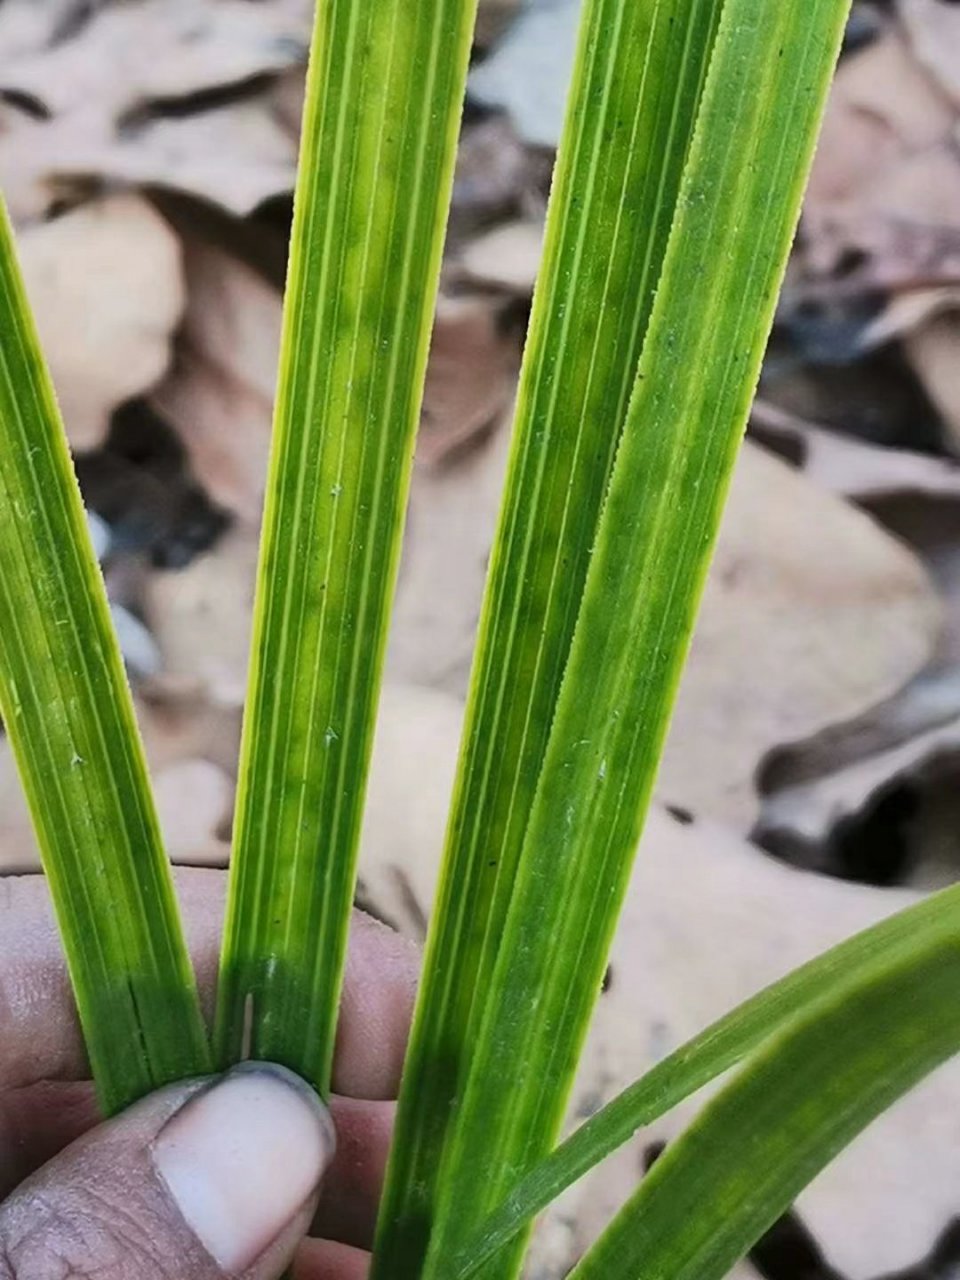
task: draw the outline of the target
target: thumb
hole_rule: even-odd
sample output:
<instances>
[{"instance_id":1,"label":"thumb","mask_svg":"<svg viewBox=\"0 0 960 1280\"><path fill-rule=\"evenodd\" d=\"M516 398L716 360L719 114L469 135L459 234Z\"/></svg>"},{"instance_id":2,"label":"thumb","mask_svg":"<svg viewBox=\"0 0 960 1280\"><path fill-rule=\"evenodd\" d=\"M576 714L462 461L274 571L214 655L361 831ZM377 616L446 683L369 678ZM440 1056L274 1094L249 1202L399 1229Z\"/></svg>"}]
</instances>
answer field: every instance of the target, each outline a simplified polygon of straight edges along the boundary
<instances>
[{"instance_id":1,"label":"thumb","mask_svg":"<svg viewBox=\"0 0 960 1280\"><path fill-rule=\"evenodd\" d=\"M112 1280L219 1280L240 1275L246 1280L276 1280L289 1263L312 1218L320 1181L334 1151L333 1129L326 1109L309 1087L281 1067L248 1063L212 1080L174 1086L157 1093L79 1140L19 1187L0 1208L0 1280L46 1280L67 1275L78 1280L110 1276Z\"/></svg>"}]
</instances>

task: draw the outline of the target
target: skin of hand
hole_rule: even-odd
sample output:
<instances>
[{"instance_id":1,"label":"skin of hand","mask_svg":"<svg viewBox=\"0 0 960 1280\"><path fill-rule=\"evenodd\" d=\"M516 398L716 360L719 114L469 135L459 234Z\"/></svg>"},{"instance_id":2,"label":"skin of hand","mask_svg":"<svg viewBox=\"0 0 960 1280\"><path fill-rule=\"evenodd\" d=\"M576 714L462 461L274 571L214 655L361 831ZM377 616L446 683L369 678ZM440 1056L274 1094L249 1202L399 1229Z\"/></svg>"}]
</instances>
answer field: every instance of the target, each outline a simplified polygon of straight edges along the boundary
<instances>
[{"instance_id":1,"label":"skin of hand","mask_svg":"<svg viewBox=\"0 0 960 1280\"><path fill-rule=\"evenodd\" d=\"M293 1280L361 1280L365 1277L419 964L415 948L369 917L355 912L345 984L329 1113L307 1086L280 1067L248 1063L221 1077L173 1085L101 1124L46 887L41 877L27 876L0 881L0 1280L277 1280L293 1262ZM191 870L178 873L177 885L185 926L208 1017L212 1008L225 883L221 873Z\"/></svg>"}]
</instances>

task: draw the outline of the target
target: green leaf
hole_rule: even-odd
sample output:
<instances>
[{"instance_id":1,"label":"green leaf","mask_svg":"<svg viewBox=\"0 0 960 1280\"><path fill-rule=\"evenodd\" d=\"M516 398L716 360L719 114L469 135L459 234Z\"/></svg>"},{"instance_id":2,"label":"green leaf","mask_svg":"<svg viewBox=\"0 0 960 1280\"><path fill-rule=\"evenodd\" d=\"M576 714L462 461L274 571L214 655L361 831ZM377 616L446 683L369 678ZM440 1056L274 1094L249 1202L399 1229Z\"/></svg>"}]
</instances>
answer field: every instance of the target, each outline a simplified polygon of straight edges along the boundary
<instances>
[{"instance_id":1,"label":"green leaf","mask_svg":"<svg viewBox=\"0 0 960 1280\"><path fill-rule=\"evenodd\" d=\"M464 1248L455 1275L465 1279L570 1186L646 1126L749 1055L784 1026L827 1000L833 1002L909 960L926 948L960 937L960 887L954 887L903 911L821 955L747 1001L673 1053L580 1126L571 1136L524 1177Z\"/></svg>"},{"instance_id":2,"label":"green leaf","mask_svg":"<svg viewBox=\"0 0 960 1280\"><path fill-rule=\"evenodd\" d=\"M12 232L5 212L0 208L0 708L26 792L54 902L101 1104L112 1113L163 1083L209 1070L209 1055L191 967L182 937L132 704L62 425L15 259Z\"/></svg>"},{"instance_id":3,"label":"green leaf","mask_svg":"<svg viewBox=\"0 0 960 1280\"><path fill-rule=\"evenodd\" d=\"M475 0L328 0L317 7L297 190L274 434L263 534L216 1037L218 1058L225 1064L249 1052L287 1065L328 1091L368 761L438 277Z\"/></svg>"},{"instance_id":4,"label":"green leaf","mask_svg":"<svg viewBox=\"0 0 960 1280\"><path fill-rule=\"evenodd\" d=\"M804 5L771 5L768 0L726 0L629 413L592 555L581 609L523 847L522 857L466 1085L443 1167L444 1191L430 1274L443 1275L452 1257L516 1180L551 1147L563 1113L646 810L725 495L759 370L848 5L845 0L816 0ZM513 1274L506 1261L483 1274Z\"/></svg>"},{"instance_id":5,"label":"green leaf","mask_svg":"<svg viewBox=\"0 0 960 1280\"><path fill-rule=\"evenodd\" d=\"M871 1121L934 1068L960 1050L960 937L955 928L952 936L914 954L788 1028L740 1072L656 1164L635 1195L572 1273L573 1280L721 1280L818 1172Z\"/></svg>"},{"instance_id":6,"label":"green leaf","mask_svg":"<svg viewBox=\"0 0 960 1280\"><path fill-rule=\"evenodd\" d=\"M382 1208L374 1276L416 1271L427 1246L446 1127L463 1079L471 1039L496 954L605 492L648 321L720 8L720 0L665 0L660 4L591 0L586 9L569 111L554 182L542 270L536 293L518 400L512 460L487 591L445 860L404 1077L395 1140Z\"/></svg>"}]
</instances>

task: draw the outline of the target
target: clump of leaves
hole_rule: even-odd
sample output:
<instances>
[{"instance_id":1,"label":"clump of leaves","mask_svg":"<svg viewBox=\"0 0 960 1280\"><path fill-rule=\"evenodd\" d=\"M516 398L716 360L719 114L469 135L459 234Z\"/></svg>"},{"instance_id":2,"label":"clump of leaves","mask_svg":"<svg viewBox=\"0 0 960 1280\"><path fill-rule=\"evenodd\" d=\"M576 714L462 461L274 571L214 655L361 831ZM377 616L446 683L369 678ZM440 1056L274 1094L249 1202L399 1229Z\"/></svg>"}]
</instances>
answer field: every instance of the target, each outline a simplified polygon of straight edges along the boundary
<instances>
[{"instance_id":1,"label":"clump of leaves","mask_svg":"<svg viewBox=\"0 0 960 1280\"><path fill-rule=\"evenodd\" d=\"M779 1216L806 1182L877 1113L960 1046L960 889L946 892L852 940L765 991L672 1055L557 1147L555 1142L636 847L729 480L756 382L847 10L846 0L587 0L520 387L509 476L488 583L441 885L429 937L372 1268L376 1277L515 1276L533 1215L638 1129L732 1066L739 1070L660 1161L574 1273L579 1276L718 1279ZM222 1066L247 1053L282 1061L327 1093L366 778L474 15L472 0L333 0L318 7L306 106L213 1057ZM112 1110L160 1083L211 1065L126 690L54 402L3 223L0 251L0 699L37 826L103 1103Z\"/></svg>"}]
</instances>

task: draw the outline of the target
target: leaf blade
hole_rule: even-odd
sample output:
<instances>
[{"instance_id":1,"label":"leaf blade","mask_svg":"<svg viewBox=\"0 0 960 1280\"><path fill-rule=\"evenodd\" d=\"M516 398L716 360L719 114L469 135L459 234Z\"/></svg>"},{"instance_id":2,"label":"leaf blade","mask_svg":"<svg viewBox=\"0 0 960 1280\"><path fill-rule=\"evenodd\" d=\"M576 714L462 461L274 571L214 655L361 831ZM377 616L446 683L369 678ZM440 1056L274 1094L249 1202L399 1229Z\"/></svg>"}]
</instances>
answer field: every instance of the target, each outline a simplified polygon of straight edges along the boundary
<instances>
[{"instance_id":1,"label":"leaf blade","mask_svg":"<svg viewBox=\"0 0 960 1280\"><path fill-rule=\"evenodd\" d=\"M726 0L633 398L598 531L574 639L524 844L521 862L445 1175L449 1181L433 1263L437 1275L516 1178L549 1149L559 1125L592 1006L600 989L605 959L652 785L730 475L754 391L848 6L845 0L816 0L812 6L771 6L764 0ZM504 1064L510 1064L511 1089L500 1087Z\"/></svg>"},{"instance_id":2,"label":"leaf blade","mask_svg":"<svg viewBox=\"0 0 960 1280\"><path fill-rule=\"evenodd\" d=\"M616 0L593 0L586 9L564 141L561 147L519 393L511 465L485 600L445 859L404 1076L394 1147L383 1200L374 1267L417 1266L426 1245L447 1118L465 1068L463 1055L479 1016L474 994L483 990L495 960L529 808L569 647L597 519L639 357L720 6L719 0L676 0L629 5ZM578 354L570 341L572 326L592 336Z\"/></svg>"},{"instance_id":3,"label":"leaf blade","mask_svg":"<svg viewBox=\"0 0 960 1280\"><path fill-rule=\"evenodd\" d=\"M248 1051L288 1065L328 1092L364 792L439 266L475 0L426 0L418 5L332 0L316 9L281 354L281 367L255 611L254 635L216 1036L218 1058L226 1064Z\"/></svg>"},{"instance_id":4,"label":"leaf blade","mask_svg":"<svg viewBox=\"0 0 960 1280\"><path fill-rule=\"evenodd\" d=\"M160 1085L209 1070L210 1059L192 968L185 948L130 695L59 414L15 258L12 232L5 211L0 210L0 663L0 704L32 815L60 927L100 1100L107 1112L116 1111Z\"/></svg>"},{"instance_id":5,"label":"leaf blade","mask_svg":"<svg viewBox=\"0 0 960 1280\"><path fill-rule=\"evenodd\" d=\"M954 935L869 979L785 1030L732 1080L660 1159L630 1201L573 1272L570 1280L638 1280L668 1276L672 1280L720 1280L786 1209L801 1189L872 1120L936 1067L960 1050L960 1012L955 999L960 972L960 940Z\"/></svg>"},{"instance_id":6,"label":"leaf blade","mask_svg":"<svg viewBox=\"0 0 960 1280\"><path fill-rule=\"evenodd\" d=\"M954 887L895 915L829 950L751 998L675 1051L592 1116L546 1158L530 1170L462 1251L456 1275L464 1280L570 1186L645 1127L742 1060L796 1018L804 1016L813 1006L832 1001L934 944L960 935L960 889Z\"/></svg>"}]
</instances>

